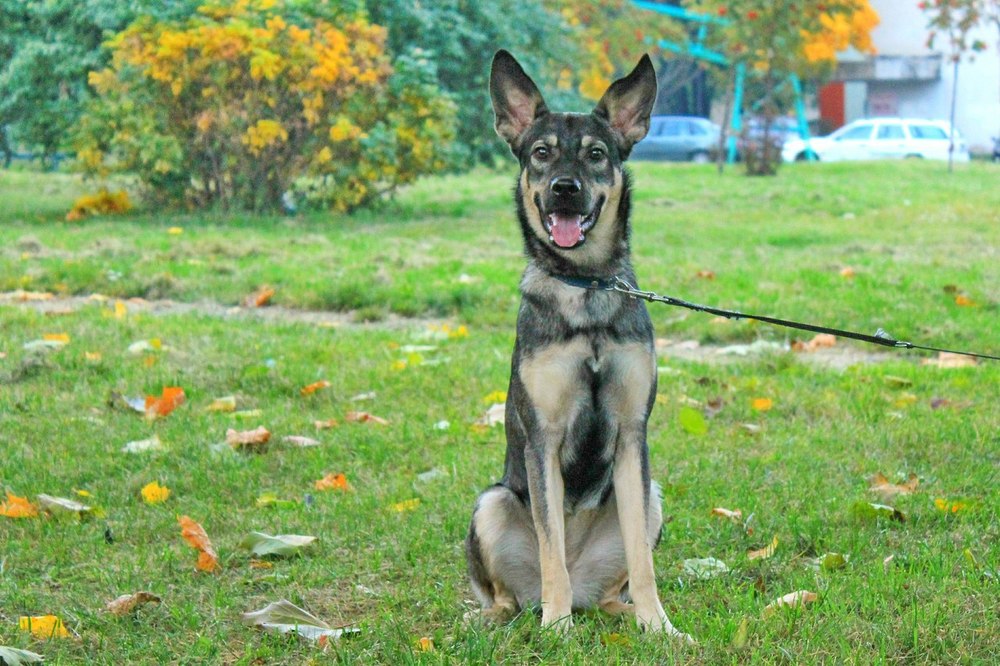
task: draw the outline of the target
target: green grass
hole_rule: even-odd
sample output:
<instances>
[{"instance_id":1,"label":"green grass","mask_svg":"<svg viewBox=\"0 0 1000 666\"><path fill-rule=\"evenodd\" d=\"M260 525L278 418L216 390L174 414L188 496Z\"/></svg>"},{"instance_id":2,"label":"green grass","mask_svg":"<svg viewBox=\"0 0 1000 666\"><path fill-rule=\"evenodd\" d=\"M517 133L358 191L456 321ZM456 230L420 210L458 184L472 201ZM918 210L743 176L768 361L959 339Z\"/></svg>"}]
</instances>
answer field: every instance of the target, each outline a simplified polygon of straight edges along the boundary
<instances>
[{"instance_id":1,"label":"green grass","mask_svg":"<svg viewBox=\"0 0 1000 666\"><path fill-rule=\"evenodd\" d=\"M159 315L133 304L124 320L113 317L108 303L73 301L72 313L46 314L30 307L0 304L0 491L73 497L82 488L104 515L90 519L0 519L0 643L42 652L51 664L549 663L987 663L1000 657L999 363L947 370L919 364L920 354L896 354L884 362L832 370L784 352L722 364L665 358L650 433L652 474L664 487L665 536L655 555L661 596L673 622L700 642L688 649L637 632L630 622L594 614L582 616L568 639L541 630L532 614L492 631L464 628L461 617L471 606L461 546L475 495L500 475L504 433L471 429L490 392L506 388L522 258L508 199L513 174L485 172L420 182L382 210L351 217L260 218L150 212L67 225L59 220L83 187L71 177L5 172L0 174L0 288L202 302L189 314ZM776 179L717 178L710 168L645 164L636 166L635 262L644 287L712 304L866 330L881 325L899 337L998 353L1000 170L976 163L948 178L936 164L790 166ZM260 632L240 624L239 615L285 597L333 624L357 623L362 632L321 651L305 641ZM787 338L786 331L652 306L659 337L714 343ZM263 283L276 287L278 307L361 311L366 327L229 313L208 303L235 304ZM239 543L249 530L319 536L304 555L254 569ZM892 500L907 522L858 518L855 503L877 501L865 478L881 470L896 482L912 471L921 477L917 493ZM217 448L228 428L249 429L262 423L275 434L317 436L323 446L300 450L276 441L266 453L250 455ZM109 394L150 395L171 384L184 387L188 402L158 423L107 405ZM222 572L200 575L175 519L182 513L202 522L221 556ZM59 615L80 639L38 641L16 629L19 615ZM124 619L101 611L107 600L145 588L164 600ZM386 314L439 318L469 326L469 336L428 342L425 319L401 325ZM710 402L723 403L704 436L687 433L678 422L681 409ZM707 582L685 578L680 562L695 557L721 558L734 572ZM820 593L809 609L762 618L763 607L800 588ZM247 420L204 410L213 398L230 394L261 415ZM48 333L64 333L72 339L65 348L36 358L21 346ZM350 493L316 493L311 484L328 472L344 472L353 489ZM170 447L164 453L124 455L122 445L155 433ZM716 505L752 514L753 534L708 515ZM170 348L151 365L126 347L154 336ZM843 570L817 573L807 561L829 551L850 556ZM157 479L174 493L164 505L145 505L138 490ZM363 409L390 420L389 426L343 422L345 411ZM748 562L745 553L775 537L780 541L773 558ZM266 491L297 502L290 508L258 508L254 500ZM437 346L399 370L407 344ZM332 387L304 399L299 388L324 377ZM937 509L936 498L965 504L956 514ZM398 514L390 505L419 497L416 510ZM336 429L315 431L315 419L339 418ZM775 401L767 413L750 409L758 396ZM422 483L416 476L435 467L447 475ZM421 636L433 637L434 652L417 651ZM976 304L960 308L951 284ZM375 390L371 401L353 402L351 397ZM733 643L745 619L748 639Z\"/></svg>"}]
</instances>

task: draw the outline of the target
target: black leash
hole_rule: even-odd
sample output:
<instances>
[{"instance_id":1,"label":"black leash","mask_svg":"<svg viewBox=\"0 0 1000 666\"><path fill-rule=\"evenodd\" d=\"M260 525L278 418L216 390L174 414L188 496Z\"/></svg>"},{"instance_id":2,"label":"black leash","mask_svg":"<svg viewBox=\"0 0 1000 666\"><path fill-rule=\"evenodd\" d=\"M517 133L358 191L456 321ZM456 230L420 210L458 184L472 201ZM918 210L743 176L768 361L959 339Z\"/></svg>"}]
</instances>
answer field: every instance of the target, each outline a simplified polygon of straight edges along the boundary
<instances>
[{"instance_id":1,"label":"black leash","mask_svg":"<svg viewBox=\"0 0 1000 666\"><path fill-rule=\"evenodd\" d=\"M848 338L882 346L900 349L914 349L955 354L1000 361L1000 356L926 346L898 340L880 328L872 335L781 319L767 316L748 314L689 302L681 299L640 290L618 276L614 276L609 279L575 278L555 275L557 279L572 286L588 289L606 291L614 291L635 298L639 298L651 302L657 302L736 320L749 319L784 327Z\"/></svg>"}]
</instances>

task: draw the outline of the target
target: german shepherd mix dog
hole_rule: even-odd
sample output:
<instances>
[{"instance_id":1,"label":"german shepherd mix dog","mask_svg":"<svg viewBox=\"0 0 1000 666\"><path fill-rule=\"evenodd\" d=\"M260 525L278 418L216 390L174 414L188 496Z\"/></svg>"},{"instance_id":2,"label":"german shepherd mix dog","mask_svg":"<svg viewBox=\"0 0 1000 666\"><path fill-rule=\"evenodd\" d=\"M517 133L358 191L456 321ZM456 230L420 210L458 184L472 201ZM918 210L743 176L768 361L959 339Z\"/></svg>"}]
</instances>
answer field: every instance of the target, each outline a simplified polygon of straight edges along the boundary
<instances>
[{"instance_id":1,"label":"german shepherd mix dog","mask_svg":"<svg viewBox=\"0 0 1000 666\"><path fill-rule=\"evenodd\" d=\"M646 135L657 88L655 72L647 55L628 76L613 82L591 114L550 113L535 84L507 51L499 51L493 59L490 86L497 130L521 164L515 199L528 262L523 278L505 420L507 447L503 479L478 496L465 546L472 587L482 606L481 617L494 622L508 619L521 608L542 606L542 625L569 629L572 610L598 606L611 614L634 613L640 627L691 640L672 626L658 598L651 550L659 539L662 523L659 488L650 477L645 429L657 388L653 328L644 303L613 291L586 289L591 280L606 281L614 275L636 284L629 258L630 178L622 166L633 145Z\"/></svg>"}]
</instances>

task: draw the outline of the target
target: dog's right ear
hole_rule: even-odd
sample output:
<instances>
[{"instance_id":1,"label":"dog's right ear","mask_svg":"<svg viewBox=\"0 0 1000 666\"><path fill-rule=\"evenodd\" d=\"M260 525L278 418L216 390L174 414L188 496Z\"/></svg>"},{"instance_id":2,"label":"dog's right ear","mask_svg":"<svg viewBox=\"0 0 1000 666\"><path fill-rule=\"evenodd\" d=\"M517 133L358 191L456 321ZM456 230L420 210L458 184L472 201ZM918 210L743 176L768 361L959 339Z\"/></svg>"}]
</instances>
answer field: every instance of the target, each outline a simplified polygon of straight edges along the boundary
<instances>
[{"instance_id":1,"label":"dog's right ear","mask_svg":"<svg viewBox=\"0 0 1000 666\"><path fill-rule=\"evenodd\" d=\"M495 130L508 144L516 156L519 148L519 139L527 128L539 117L546 114L548 110L538 88L511 54L505 50L500 50L495 55L492 63L490 79L490 91L495 117Z\"/></svg>"}]
</instances>

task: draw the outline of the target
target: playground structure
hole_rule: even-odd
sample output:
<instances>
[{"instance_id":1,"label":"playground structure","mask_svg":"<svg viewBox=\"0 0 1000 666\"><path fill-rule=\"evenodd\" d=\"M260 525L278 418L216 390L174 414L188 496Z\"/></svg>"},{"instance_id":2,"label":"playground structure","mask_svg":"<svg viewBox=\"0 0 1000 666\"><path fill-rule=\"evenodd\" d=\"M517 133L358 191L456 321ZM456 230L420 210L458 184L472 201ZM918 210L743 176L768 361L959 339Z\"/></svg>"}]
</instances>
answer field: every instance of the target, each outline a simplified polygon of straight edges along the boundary
<instances>
[{"instance_id":1,"label":"playground structure","mask_svg":"<svg viewBox=\"0 0 1000 666\"><path fill-rule=\"evenodd\" d=\"M730 122L730 131L727 138L727 162L734 163L737 155L737 137L743 129L742 112L745 83L747 74L744 62L733 65L726 55L707 47L705 41L710 25L726 25L731 22L725 18L692 12L682 7L662 4L645 0L633 0L633 4L642 9L657 12L679 20L688 22L698 25L693 39L683 43L669 40L647 37L646 40L665 50L715 64L725 67L734 67L734 84L732 112ZM811 156L812 152L809 148L809 131L806 116L801 83L797 75L789 74L779 87L790 85L793 91L795 111L798 125L797 129L800 136L806 144L806 154ZM759 102L750 107L753 109L759 107Z\"/></svg>"}]
</instances>

